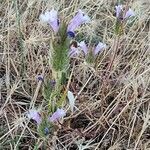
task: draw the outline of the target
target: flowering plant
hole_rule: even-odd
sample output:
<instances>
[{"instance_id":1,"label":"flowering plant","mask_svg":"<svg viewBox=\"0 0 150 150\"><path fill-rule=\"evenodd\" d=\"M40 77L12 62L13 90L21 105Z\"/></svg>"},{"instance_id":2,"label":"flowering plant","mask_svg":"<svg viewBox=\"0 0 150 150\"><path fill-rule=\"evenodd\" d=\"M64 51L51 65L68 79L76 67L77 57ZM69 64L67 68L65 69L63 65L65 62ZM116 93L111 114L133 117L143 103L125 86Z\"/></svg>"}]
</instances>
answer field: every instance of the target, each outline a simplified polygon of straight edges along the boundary
<instances>
[{"instance_id":1,"label":"flowering plant","mask_svg":"<svg viewBox=\"0 0 150 150\"><path fill-rule=\"evenodd\" d=\"M90 20L89 16L85 14L82 10L79 9L77 13L70 21L67 27L64 28L67 28L67 35L70 37L74 38L75 36L75 31L81 24L88 23ZM52 28L55 33L59 33L58 32L60 28L60 23L61 23L59 19L58 18L58 12L56 10L52 9L51 11L47 11L43 14L40 15L40 20L43 22L45 22L49 24Z\"/></svg>"},{"instance_id":2,"label":"flowering plant","mask_svg":"<svg viewBox=\"0 0 150 150\"><path fill-rule=\"evenodd\" d=\"M121 35L123 32L123 24L131 17L135 16L135 15L134 11L130 8L129 8L126 10L125 11L122 5L117 5L119 6L115 6L116 12L116 22L115 31L117 35Z\"/></svg>"},{"instance_id":3,"label":"flowering plant","mask_svg":"<svg viewBox=\"0 0 150 150\"><path fill-rule=\"evenodd\" d=\"M70 57L76 56L83 52L85 60L90 65L95 63L97 56L102 50L106 48L106 44L101 42L96 45L88 45L83 41L79 42L75 41L75 32L77 28L81 25L90 21L90 17L83 12L84 11L79 10L76 14L68 23L63 19L59 19L57 10L52 9L51 11L47 11L40 15L40 21L48 23L53 32L52 37L50 43L51 49L49 50L50 54L50 63L51 67L52 75L51 77L47 79L40 75L36 78L43 84L43 96L46 101L45 109L49 108L43 114L35 109L32 109L28 111L27 115L29 119L33 119L37 124L40 135L44 136L54 131L52 129L57 122L66 115L66 111L62 108L67 96L69 101L69 102L72 113L74 112L75 108L75 102L76 98L73 93L69 89L69 85L65 89L64 83L68 69ZM122 33L122 28L123 24L127 21L127 19L135 15L135 14L130 8L124 11L123 6L119 5L115 7L116 9L116 33L118 38ZM111 61L108 67L108 71L110 72L115 56L116 58L118 46L114 46L114 54ZM119 43L119 37L118 41L113 43ZM106 79L110 77L108 75ZM48 101L48 106L47 104Z\"/></svg>"},{"instance_id":4,"label":"flowering plant","mask_svg":"<svg viewBox=\"0 0 150 150\"><path fill-rule=\"evenodd\" d=\"M27 116L28 118L33 120L37 123L38 129L39 132L41 136L45 136L49 134L49 133L53 131L53 129L52 129L54 125L54 123L58 121L66 115L66 112L61 108L62 109L58 108L57 109L53 114L50 114L42 116L41 117L40 112L35 109L32 109L27 112ZM47 116L49 117L46 117Z\"/></svg>"},{"instance_id":5,"label":"flowering plant","mask_svg":"<svg viewBox=\"0 0 150 150\"><path fill-rule=\"evenodd\" d=\"M59 19L57 10L52 9L51 11L45 11L47 12L41 14L39 18L43 22L47 22L53 31L53 35L50 43L51 47L50 51L50 63L52 71L52 75L51 79L47 79L47 78L40 75L36 78L42 83L43 87L43 96L46 101L46 105L48 101L48 110L46 114L47 115L41 115L37 110L33 109L29 110L28 115L27 113L28 118L35 120L38 126L38 130L41 136L47 135L50 132L53 127L54 123L58 122L60 119L66 115L66 112L61 108L65 100L67 95L67 91L64 92L63 87L64 80L69 64L69 55L70 44L73 38L75 38L75 30L81 25L85 23L88 23L90 20L89 16L84 13L83 11L79 10L78 11L76 15L72 18L68 24L63 20ZM73 106L72 104L71 109Z\"/></svg>"},{"instance_id":6,"label":"flowering plant","mask_svg":"<svg viewBox=\"0 0 150 150\"><path fill-rule=\"evenodd\" d=\"M78 43L78 47L74 47L73 45L71 46L69 54L71 58L72 57L78 55L80 53L79 50L80 48L83 52L85 57L86 62L90 64L94 63L96 57L98 53L102 51L102 50L106 48L106 44L105 44L101 42L98 43L95 47L87 46L85 42L86 41L80 41L82 42Z\"/></svg>"},{"instance_id":7,"label":"flowering plant","mask_svg":"<svg viewBox=\"0 0 150 150\"><path fill-rule=\"evenodd\" d=\"M69 65L69 57L68 52L69 54L69 48L71 40L75 37L75 30L81 25L85 23L88 23L90 20L89 16L85 14L82 10L78 10L77 14L72 18L68 24L63 19L63 21L59 19L58 14L58 13L56 10L52 9L51 11L47 11L43 14L40 15L40 20L49 24L49 26L53 29L54 33L55 36L53 38L50 44L51 44L50 54L50 64L52 68L52 75L53 77L56 81L56 88L60 88L59 87L62 82L63 76L66 76L67 69Z\"/></svg>"}]
</instances>

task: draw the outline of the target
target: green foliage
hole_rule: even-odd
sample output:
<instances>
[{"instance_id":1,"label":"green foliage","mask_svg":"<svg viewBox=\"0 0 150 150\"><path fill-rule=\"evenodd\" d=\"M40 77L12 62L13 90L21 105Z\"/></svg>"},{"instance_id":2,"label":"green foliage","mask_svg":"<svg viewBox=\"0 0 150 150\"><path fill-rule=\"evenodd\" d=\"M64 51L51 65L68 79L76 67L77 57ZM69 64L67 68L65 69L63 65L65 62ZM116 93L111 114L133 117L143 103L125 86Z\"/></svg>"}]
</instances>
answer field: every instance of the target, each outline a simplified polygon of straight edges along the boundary
<instances>
[{"instance_id":1,"label":"green foliage","mask_svg":"<svg viewBox=\"0 0 150 150\"><path fill-rule=\"evenodd\" d=\"M61 71L66 69L69 61L68 56L68 44L67 46L66 42L65 42L61 44L54 44L53 49L54 47L53 58L52 56L53 62L53 69L56 71Z\"/></svg>"},{"instance_id":2,"label":"green foliage","mask_svg":"<svg viewBox=\"0 0 150 150\"><path fill-rule=\"evenodd\" d=\"M46 82L44 82L43 86L43 90L42 92L43 96L46 101L47 103L48 101L48 107L49 113L52 113L56 111L58 107L62 106L63 102L64 104L65 98L62 98L64 94L62 94L63 90L63 85L66 84L66 73L62 72L58 72L60 75L57 76L58 80L57 80L55 85L53 84L52 84L51 80L46 80Z\"/></svg>"},{"instance_id":3,"label":"green foliage","mask_svg":"<svg viewBox=\"0 0 150 150\"><path fill-rule=\"evenodd\" d=\"M62 72L61 81L61 85L65 85L67 82L67 70L66 72Z\"/></svg>"},{"instance_id":4,"label":"green foliage","mask_svg":"<svg viewBox=\"0 0 150 150\"><path fill-rule=\"evenodd\" d=\"M62 43L66 40L67 36L67 26L65 22L62 22L60 27L59 30L58 34L60 37L60 42Z\"/></svg>"},{"instance_id":5,"label":"green foliage","mask_svg":"<svg viewBox=\"0 0 150 150\"><path fill-rule=\"evenodd\" d=\"M52 95L51 93L51 97L48 104L49 109L49 113L54 113L57 109L57 101L60 97L61 93L61 89L59 86L59 89L55 89L55 91L53 91Z\"/></svg>"},{"instance_id":6,"label":"green foliage","mask_svg":"<svg viewBox=\"0 0 150 150\"><path fill-rule=\"evenodd\" d=\"M49 79L48 81L46 81L43 87L43 92L42 93L45 100L49 101L51 96L51 94L54 89L53 85L51 83Z\"/></svg>"},{"instance_id":7,"label":"green foliage","mask_svg":"<svg viewBox=\"0 0 150 150\"><path fill-rule=\"evenodd\" d=\"M33 149L34 150L38 150L38 144L36 143Z\"/></svg>"},{"instance_id":8,"label":"green foliage","mask_svg":"<svg viewBox=\"0 0 150 150\"><path fill-rule=\"evenodd\" d=\"M120 36L121 35L124 33L123 28L123 22L121 20L117 19L115 26L115 34Z\"/></svg>"},{"instance_id":9,"label":"green foliage","mask_svg":"<svg viewBox=\"0 0 150 150\"><path fill-rule=\"evenodd\" d=\"M66 99L66 94L67 96L66 90L65 92L61 94L61 96L57 102L56 106L57 104L57 108L61 107L65 101Z\"/></svg>"},{"instance_id":10,"label":"green foliage","mask_svg":"<svg viewBox=\"0 0 150 150\"><path fill-rule=\"evenodd\" d=\"M54 130L53 132L53 125L54 124L50 123L50 120L49 122L47 117L45 117L42 121L38 127L38 132L41 137L45 137L45 138L49 135L53 134Z\"/></svg>"},{"instance_id":11,"label":"green foliage","mask_svg":"<svg viewBox=\"0 0 150 150\"><path fill-rule=\"evenodd\" d=\"M59 36L57 40L55 41L53 41L53 46L52 61L52 66L55 71L63 71L67 69L69 62L68 50L69 50L70 39L68 38L67 37L67 30L66 25L64 22L60 28L58 36L59 34Z\"/></svg>"}]
</instances>

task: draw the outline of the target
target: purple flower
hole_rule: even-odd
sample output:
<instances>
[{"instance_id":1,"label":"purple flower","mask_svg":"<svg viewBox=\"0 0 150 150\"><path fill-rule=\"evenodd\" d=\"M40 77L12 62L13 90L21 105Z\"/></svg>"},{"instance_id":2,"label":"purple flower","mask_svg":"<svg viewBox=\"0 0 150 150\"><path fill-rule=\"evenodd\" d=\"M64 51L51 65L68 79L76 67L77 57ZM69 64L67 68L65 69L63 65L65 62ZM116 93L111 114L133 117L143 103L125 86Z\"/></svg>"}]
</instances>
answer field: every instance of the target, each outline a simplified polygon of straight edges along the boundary
<instances>
[{"instance_id":1,"label":"purple flower","mask_svg":"<svg viewBox=\"0 0 150 150\"><path fill-rule=\"evenodd\" d=\"M133 10L129 9L126 13L124 17L125 19L131 17L135 16L135 14Z\"/></svg>"},{"instance_id":2,"label":"purple flower","mask_svg":"<svg viewBox=\"0 0 150 150\"><path fill-rule=\"evenodd\" d=\"M93 53L95 55L97 55L102 49L106 48L106 44L99 42L97 46L94 48ZM86 56L88 53L88 48L85 43L86 42L82 41L79 43L79 46L83 51Z\"/></svg>"},{"instance_id":3,"label":"purple flower","mask_svg":"<svg viewBox=\"0 0 150 150\"><path fill-rule=\"evenodd\" d=\"M124 19L128 19L130 17L135 16L135 14L133 10L129 8L127 12L126 12L124 17L122 18ZM117 5L119 6L115 6L116 10L116 17L120 19L121 15L121 13L123 10L123 9L122 5Z\"/></svg>"},{"instance_id":4,"label":"purple flower","mask_svg":"<svg viewBox=\"0 0 150 150\"><path fill-rule=\"evenodd\" d=\"M97 46L95 47L94 51L94 55L97 55L102 49L106 48L106 44L99 42Z\"/></svg>"},{"instance_id":5,"label":"purple flower","mask_svg":"<svg viewBox=\"0 0 150 150\"><path fill-rule=\"evenodd\" d=\"M57 11L53 9L51 11L47 11L43 14L40 15L40 19L42 22L46 22L47 23L51 26L55 33L57 33L59 29L59 24Z\"/></svg>"},{"instance_id":6,"label":"purple flower","mask_svg":"<svg viewBox=\"0 0 150 150\"><path fill-rule=\"evenodd\" d=\"M116 10L116 17L119 18L120 16L120 14L123 9L122 5L117 5L119 6L115 6Z\"/></svg>"},{"instance_id":7,"label":"purple flower","mask_svg":"<svg viewBox=\"0 0 150 150\"><path fill-rule=\"evenodd\" d=\"M57 82L53 79L49 81L51 82L50 83L52 87L55 87L56 83Z\"/></svg>"},{"instance_id":8,"label":"purple flower","mask_svg":"<svg viewBox=\"0 0 150 150\"><path fill-rule=\"evenodd\" d=\"M39 124L40 124L42 120L41 116L40 115L37 110L33 109L32 109L28 111L27 116L29 119L32 119L36 121L38 125Z\"/></svg>"},{"instance_id":9,"label":"purple flower","mask_svg":"<svg viewBox=\"0 0 150 150\"><path fill-rule=\"evenodd\" d=\"M54 122L58 120L66 115L66 113L63 109L59 109L59 107L56 112L55 111L49 119L50 122Z\"/></svg>"},{"instance_id":10,"label":"purple flower","mask_svg":"<svg viewBox=\"0 0 150 150\"><path fill-rule=\"evenodd\" d=\"M68 34L70 32L71 33L72 32L73 34L77 27L79 27L81 24L88 23L90 20L89 16L85 15L84 12L83 12L80 10L78 10L78 12L70 22L67 29Z\"/></svg>"},{"instance_id":11,"label":"purple flower","mask_svg":"<svg viewBox=\"0 0 150 150\"><path fill-rule=\"evenodd\" d=\"M79 53L79 52L78 48L77 48L73 46L71 46L70 49L69 53L69 57L74 57L78 55Z\"/></svg>"},{"instance_id":12,"label":"purple flower","mask_svg":"<svg viewBox=\"0 0 150 150\"><path fill-rule=\"evenodd\" d=\"M50 132L48 127L47 126L44 130L45 135L48 135L49 133Z\"/></svg>"},{"instance_id":13,"label":"purple flower","mask_svg":"<svg viewBox=\"0 0 150 150\"><path fill-rule=\"evenodd\" d=\"M68 37L73 38L75 37L75 33L71 31L68 31L67 33Z\"/></svg>"},{"instance_id":14,"label":"purple flower","mask_svg":"<svg viewBox=\"0 0 150 150\"><path fill-rule=\"evenodd\" d=\"M75 36L75 32L74 34L75 29L81 25L81 24L89 22L90 20L89 16L85 15L84 12L83 13L80 9L77 14L75 16L70 22L67 29L67 35L72 38L76 37ZM57 33L59 29L59 24L58 15L56 10L52 9L51 11L47 11L43 14L39 15L41 16L39 17L42 22L46 22L47 23L51 26L55 33Z\"/></svg>"},{"instance_id":15,"label":"purple flower","mask_svg":"<svg viewBox=\"0 0 150 150\"><path fill-rule=\"evenodd\" d=\"M83 51L85 55L88 53L88 48L85 43L86 42L82 41L79 43L79 46Z\"/></svg>"},{"instance_id":16,"label":"purple flower","mask_svg":"<svg viewBox=\"0 0 150 150\"><path fill-rule=\"evenodd\" d=\"M44 77L42 75L38 75L37 78L38 81L42 81L43 82L44 81Z\"/></svg>"}]
</instances>

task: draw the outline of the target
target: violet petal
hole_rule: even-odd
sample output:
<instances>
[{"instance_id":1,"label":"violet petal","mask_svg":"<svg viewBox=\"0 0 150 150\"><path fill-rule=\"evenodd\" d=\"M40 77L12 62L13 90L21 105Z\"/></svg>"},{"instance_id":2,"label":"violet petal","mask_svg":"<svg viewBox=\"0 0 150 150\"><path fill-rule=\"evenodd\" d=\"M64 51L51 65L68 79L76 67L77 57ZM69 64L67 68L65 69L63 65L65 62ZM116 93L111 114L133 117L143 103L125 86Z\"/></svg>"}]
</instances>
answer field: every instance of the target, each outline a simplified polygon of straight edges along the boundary
<instances>
[{"instance_id":1,"label":"violet petal","mask_svg":"<svg viewBox=\"0 0 150 150\"><path fill-rule=\"evenodd\" d=\"M86 42L82 41L79 43L79 46L83 51L85 55L88 53L88 48L85 43Z\"/></svg>"},{"instance_id":2,"label":"violet petal","mask_svg":"<svg viewBox=\"0 0 150 150\"><path fill-rule=\"evenodd\" d=\"M126 19L127 18L135 16L135 14L133 10L131 9L129 9L126 13L124 18Z\"/></svg>"},{"instance_id":3,"label":"violet petal","mask_svg":"<svg viewBox=\"0 0 150 150\"><path fill-rule=\"evenodd\" d=\"M106 44L99 42L97 46L95 47L94 51L94 55L98 54L103 48L106 48Z\"/></svg>"},{"instance_id":4,"label":"violet petal","mask_svg":"<svg viewBox=\"0 0 150 150\"><path fill-rule=\"evenodd\" d=\"M71 46L70 49L69 53L69 57L74 57L78 55L79 53L79 52L78 48L77 48L73 46Z\"/></svg>"},{"instance_id":5,"label":"violet petal","mask_svg":"<svg viewBox=\"0 0 150 150\"><path fill-rule=\"evenodd\" d=\"M123 9L122 5L117 5L119 6L115 6L116 10L116 17L119 18L120 14Z\"/></svg>"},{"instance_id":6,"label":"violet petal","mask_svg":"<svg viewBox=\"0 0 150 150\"><path fill-rule=\"evenodd\" d=\"M59 28L59 24L57 11L53 9L51 11L47 11L43 14L40 15L40 20L43 22L49 23L49 24L52 28L54 31L55 32L57 33Z\"/></svg>"},{"instance_id":7,"label":"violet petal","mask_svg":"<svg viewBox=\"0 0 150 150\"><path fill-rule=\"evenodd\" d=\"M63 109L59 109L59 107L56 112L55 111L49 119L49 121L54 122L58 120L66 115L66 113Z\"/></svg>"},{"instance_id":8,"label":"violet petal","mask_svg":"<svg viewBox=\"0 0 150 150\"><path fill-rule=\"evenodd\" d=\"M33 109L32 109L28 111L27 116L29 119L32 119L36 121L38 125L39 124L40 124L42 120L41 116L40 115L37 110Z\"/></svg>"},{"instance_id":9,"label":"violet petal","mask_svg":"<svg viewBox=\"0 0 150 150\"><path fill-rule=\"evenodd\" d=\"M84 12L83 13L80 9L78 12L70 22L67 29L68 32L71 31L74 33L74 32L78 26L79 27L81 24L88 23L90 20L89 16L85 15Z\"/></svg>"}]
</instances>

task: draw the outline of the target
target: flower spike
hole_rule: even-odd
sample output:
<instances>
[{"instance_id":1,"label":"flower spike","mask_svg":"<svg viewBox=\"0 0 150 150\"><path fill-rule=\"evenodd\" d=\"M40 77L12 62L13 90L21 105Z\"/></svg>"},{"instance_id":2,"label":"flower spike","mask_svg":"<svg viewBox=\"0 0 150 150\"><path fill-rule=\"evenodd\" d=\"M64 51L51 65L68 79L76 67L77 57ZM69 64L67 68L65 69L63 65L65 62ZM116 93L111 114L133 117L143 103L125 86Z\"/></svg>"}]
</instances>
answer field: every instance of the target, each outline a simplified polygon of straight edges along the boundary
<instances>
[{"instance_id":1,"label":"flower spike","mask_svg":"<svg viewBox=\"0 0 150 150\"><path fill-rule=\"evenodd\" d=\"M134 12L130 7L127 12L126 11L124 18L122 15L123 18L121 19L128 19L130 17L135 16L135 13ZM117 5L119 6L115 6L116 10L116 16L119 20L121 17L121 12L123 12L123 9L122 5Z\"/></svg>"}]
</instances>

